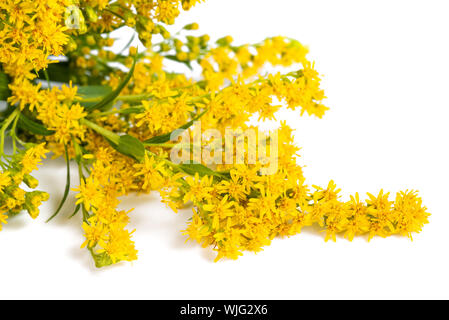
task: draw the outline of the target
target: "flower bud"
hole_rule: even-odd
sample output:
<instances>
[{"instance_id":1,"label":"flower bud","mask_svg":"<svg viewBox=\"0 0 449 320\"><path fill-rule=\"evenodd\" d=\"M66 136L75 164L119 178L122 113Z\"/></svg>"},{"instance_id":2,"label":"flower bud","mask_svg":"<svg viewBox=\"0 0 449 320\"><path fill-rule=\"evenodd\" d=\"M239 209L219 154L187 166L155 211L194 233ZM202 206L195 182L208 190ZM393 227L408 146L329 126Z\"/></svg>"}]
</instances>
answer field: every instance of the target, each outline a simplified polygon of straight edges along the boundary
<instances>
[{"instance_id":1,"label":"flower bud","mask_svg":"<svg viewBox=\"0 0 449 320\"><path fill-rule=\"evenodd\" d=\"M109 39L106 39L106 46L109 47L113 46L115 42L115 39L111 38L107 38Z\"/></svg>"},{"instance_id":2,"label":"flower bud","mask_svg":"<svg viewBox=\"0 0 449 320\"><path fill-rule=\"evenodd\" d=\"M220 46L228 46L233 42L233 38L231 36L227 36L222 38L221 38L216 41L216 43Z\"/></svg>"},{"instance_id":3,"label":"flower bud","mask_svg":"<svg viewBox=\"0 0 449 320\"><path fill-rule=\"evenodd\" d=\"M81 49L82 54L86 55L90 54L90 50L91 51L89 47L86 46Z\"/></svg>"},{"instance_id":4,"label":"flower bud","mask_svg":"<svg viewBox=\"0 0 449 320\"><path fill-rule=\"evenodd\" d=\"M210 36L206 34L200 37L200 42L202 47L206 47L208 42L209 42L210 38Z\"/></svg>"},{"instance_id":5,"label":"flower bud","mask_svg":"<svg viewBox=\"0 0 449 320\"><path fill-rule=\"evenodd\" d=\"M178 60L182 61L186 61L188 57L188 54L186 52L180 51L182 52L178 52L176 56Z\"/></svg>"},{"instance_id":6,"label":"flower bud","mask_svg":"<svg viewBox=\"0 0 449 320\"><path fill-rule=\"evenodd\" d=\"M197 30L199 29L199 25L196 23L192 23L190 24L189 24L183 27L183 29L188 30Z\"/></svg>"},{"instance_id":7,"label":"flower bud","mask_svg":"<svg viewBox=\"0 0 449 320\"><path fill-rule=\"evenodd\" d=\"M130 11L126 11L124 15L125 23L128 27L134 28L135 27L137 22L134 14Z\"/></svg>"},{"instance_id":8,"label":"flower bud","mask_svg":"<svg viewBox=\"0 0 449 320\"><path fill-rule=\"evenodd\" d=\"M136 47L132 46L129 48L129 54L130 56L134 56L137 55L138 52Z\"/></svg>"},{"instance_id":9,"label":"flower bud","mask_svg":"<svg viewBox=\"0 0 449 320\"><path fill-rule=\"evenodd\" d=\"M37 179L28 174L27 174L25 175L24 176L23 181L29 188L34 189L38 186L39 182Z\"/></svg>"},{"instance_id":10,"label":"flower bud","mask_svg":"<svg viewBox=\"0 0 449 320\"><path fill-rule=\"evenodd\" d=\"M88 36L87 36L86 40L88 45L91 45L92 46L96 44L96 41L94 36L90 35Z\"/></svg>"},{"instance_id":11,"label":"flower bud","mask_svg":"<svg viewBox=\"0 0 449 320\"><path fill-rule=\"evenodd\" d=\"M92 7L88 6L87 5L86 10L87 17L89 21L94 23L97 22L98 18L98 17L95 11Z\"/></svg>"}]
</instances>

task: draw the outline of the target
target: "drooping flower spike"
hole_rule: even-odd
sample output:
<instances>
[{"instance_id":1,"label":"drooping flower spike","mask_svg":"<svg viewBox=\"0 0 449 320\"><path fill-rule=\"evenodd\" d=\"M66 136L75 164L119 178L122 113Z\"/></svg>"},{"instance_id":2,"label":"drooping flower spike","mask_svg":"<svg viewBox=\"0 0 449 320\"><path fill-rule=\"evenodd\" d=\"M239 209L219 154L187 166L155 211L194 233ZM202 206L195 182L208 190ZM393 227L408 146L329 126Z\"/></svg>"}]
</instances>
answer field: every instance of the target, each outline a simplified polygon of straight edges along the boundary
<instances>
[{"instance_id":1,"label":"drooping flower spike","mask_svg":"<svg viewBox=\"0 0 449 320\"><path fill-rule=\"evenodd\" d=\"M342 237L346 238L400 235L412 238L428 221L429 214L415 191L398 192L394 200L382 191L377 195L367 194L364 201L357 193L343 200L333 180L327 187L309 186L297 161L299 148L295 145L293 131L285 122L278 122L278 130L260 133L249 119L276 121L277 112L285 107L304 115L322 118L328 109L325 105L326 96L320 85L321 77L308 57L308 48L296 40L278 36L253 44L235 44L230 35L212 42L207 34L201 34L197 23L188 24L175 33L169 33L177 16L202 0L51 0L2 0L0 4L0 99L8 102L7 110L0 114L0 229L14 216L25 210L35 219L39 214L39 205L50 196L43 191L28 191L37 188L38 181L30 175L50 151L54 157L63 156L67 162L67 182L62 201L49 220L60 213L71 190L77 191L75 209L67 208L71 216L79 215L85 236L81 246L89 251L98 267L137 259L137 250L128 226L131 210L119 210L120 198L132 192L140 193L159 192L163 203L176 211L190 206L193 213L183 233L190 239L217 252L216 260L223 258L237 259L245 251L258 252L274 238L299 234L304 227L319 226L326 241ZM115 42L111 32L126 26L133 29L128 44L118 52L111 49ZM185 73L169 72L167 63L178 64L181 70L193 69L201 77L189 78ZM80 182L72 185L69 161L77 163ZM290 67L294 72L263 74L269 67ZM7 137L12 139L12 153L4 148ZM146 48L130 47L137 37Z\"/></svg>"}]
</instances>

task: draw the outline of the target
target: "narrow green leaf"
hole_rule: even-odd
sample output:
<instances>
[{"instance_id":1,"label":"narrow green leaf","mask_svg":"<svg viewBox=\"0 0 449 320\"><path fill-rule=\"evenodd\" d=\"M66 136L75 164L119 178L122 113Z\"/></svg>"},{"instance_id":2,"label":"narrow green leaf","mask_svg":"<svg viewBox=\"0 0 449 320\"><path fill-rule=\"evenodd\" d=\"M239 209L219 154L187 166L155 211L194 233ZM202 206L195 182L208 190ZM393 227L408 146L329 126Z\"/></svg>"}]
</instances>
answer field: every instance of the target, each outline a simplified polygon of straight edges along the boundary
<instances>
[{"instance_id":1,"label":"narrow green leaf","mask_svg":"<svg viewBox=\"0 0 449 320\"><path fill-rule=\"evenodd\" d=\"M170 141L171 135L172 135L174 131L172 131L172 132L151 138L145 141L144 142L144 143L155 144L161 144ZM208 110L209 109L206 109L200 114L196 117L182 126L175 130L185 130L189 128L193 125L195 121L199 120Z\"/></svg>"},{"instance_id":2,"label":"narrow green leaf","mask_svg":"<svg viewBox=\"0 0 449 320\"><path fill-rule=\"evenodd\" d=\"M83 100L87 100L85 101L80 101L80 104L86 108L89 109L95 106L101 98L111 93L112 92L112 88L108 86L79 86L77 92L78 96Z\"/></svg>"},{"instance_id":3,"label":"narrow green leaf","mask_svg":"<svg viewBox=\"0 0 449 320\"><path fill-rule=\"evenodd\" d=\"M8 76L0 71L0 100L5 100L5 102L10 95L10 91L8 86L9 82Z\"/></svg>"},{"instance_id":4,"label":"narrow green leaf","mask_svg":"<svg viewBox=\"0 0 449 320\"><path fill-rule=\"evenodd\" d=\"M47 136L54 134L54 131L49 130L46 128L41 124L30 119L22 113L21 112L20 117L18 122L18 126L22 129L26 130L30 132L38 135Z\"/></svg>"},{"instance_id":5,"label":"narrow green leaf","mask_svg":"<svg viewBox=\"0 0 449 320\"><path fill-rule=\"evenodd\" d=\"M181 164L177 167L187 174L193 176L197 173L198 173L200 177L206 176L213 176L217 177L221 179L229 179L229 173L225 172L218 172L211 169L201 164L196 164L190 163L192 164L185 163L187 164Z\"/></svg>"},{"instance_id":6,"label":"narrow green leaf","mask_svg":"<svg viewBox=\"0 0 449 320\"><path fill-rule=\"evenodd\" d=\"M130 70L125 78L116 89L104 97L105 98L93 106L89 108L90 111L98 109L101 109L110 104L118 97L122 90L123 90L130 80L134 72L135 66L137 62L137 54L134 58L134 61L132 66Z\"/></svg>"},{"instance_id":7,"label":"narrow green leaf","mask_svg":"<svg viewBox=\"0 0 449 320\"><path fill-rule=\"evenodd\" d=\"M153 137L145 141L144 142L144 143L153 144L162 144L166 142L170 141L170 139L172 132L162 135Z\"/></svg>"},{"instance_id":8,"label":"narrow green leaf","mask_svg":"<svg viewBox=\"0 0 449 320\"><path fill-rule=\"evenodd\" d=\"M79 205L76 205L74 212L69 216L69 219L75 216L79 211L81 207L81 204L77 204Z\"/></svg>"},{"instance_id":9,"label":"narrow green leaf","mask_svg":"<svg viewBox=\"0 0 449 320\"><path fill-rule=\"evenodd\" d=\"M66 144L65 146L64 144L66 162L67 166L67 170L66 185L62 200L58 208L54 214L46 221L47 223L51 221L54 217L56 217L62 208L68 196L70 189L70 163L68 151Z\"/></svg>"},{"instance_id":10,"label":"narrow green leaf","mask_svg":"<svg viewBox=\"0 0 449 320\"><path fill-rule=\"evenodd\" d=\"M215 172L211 169L201 164L181 164L177 166L183 171L188 174L194 176L197 172L201 178L206 175L210 176L215 175Z\"/></svg>"},{"instance_id":11,"label":"narrow green leaf","mask_svg":"<svg viewBox=\"0 0 449 320\"><path fill-rule=\"evenodd\" d=\"M70 63L68 62L59 61L58 63L50 64L46 69L50 79L53 81L57 82L68 83L72 80L76 80L76 70L70 68ZM44 72L42 70L38 72L39 79L44 80L46 79Z\"/></svg>"},{"instance_id":12,"label":"narrow green leaf","mask_svg":"<svg viewBox=\"0 0 449 320\"><path fill-rule=\"evenodd\" d=\"M45 79L47 83L48 89L51 90L52 88L51 82L47 71L45 68L43 71L45 78Z\"/></svg>"},{"instance_id":13,"label":"narrow green leaf","mask_svg":"<svg viewBox=\"0 0 449 320\"><path fill-rule=\"evenodd\" d=\"M145 148L142 142L133 136L127 135L120 136L118 145L108 140L113 148L114 148L119 152L125 155L132 157L138 161L142 161L145 155Z\"/></svg>"}]
</instances>

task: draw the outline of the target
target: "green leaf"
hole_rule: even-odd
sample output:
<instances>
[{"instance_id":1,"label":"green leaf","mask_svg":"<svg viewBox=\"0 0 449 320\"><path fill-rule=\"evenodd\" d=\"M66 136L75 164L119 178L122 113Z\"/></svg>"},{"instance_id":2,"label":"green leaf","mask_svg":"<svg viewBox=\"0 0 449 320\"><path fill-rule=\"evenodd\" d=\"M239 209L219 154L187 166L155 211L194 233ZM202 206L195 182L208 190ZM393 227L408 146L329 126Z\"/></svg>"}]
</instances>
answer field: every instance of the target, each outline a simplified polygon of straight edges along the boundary
<instances>
[{"instance_id":1,"label":"green leaf","mask_svg":"<svg viewBox=\"0 0 449 320\"><path fill-rule=\"evenodd\" d=\"M134 72L135 67L137 62L137 54L134 58L134 61L132 66L130 70L125 78L116 89L105 96L103 100L102 100L96 104L89 108L88 108L90 111L98 109L101 109L113 103L114 101L129 82Z\"/></svg>"},{"instance_id":2,"label":"green leaf","mask_svg":"<svg viewBox=\"0 0 449 320\"><path fill-rule=\"evenodd\" d=\"M19 127L32 133L38 135L44 136L48 136L54 134L54 131L49 130L46 128L41 124L30 119L22 113L21 113L19 118L18 125Z\"/></svg>"},{"instance_id":3,"label":"green leaf","mask_svg":"<svg viewBox=\"0 0 449 320\"><path fill-rule=\"evenodd\" d=\"M112 92L112 88L108 86L79 86L77 92L81 99L88 101L80 101L81 105L88 109L93 108L98 102L101 98L111 93Z\"/></svg>"},{"instance_id":4,"label":"green leaf","mask_svg":"<svg viewBox=\"0 0 449 320\"><path fill-rule=\"evenodd\" d=\"M153 144L162 144L168 141L170 141L171 135L173 133L169 133L162 135L153 137L149 139L144 141L144 143Z\"/></svg>"},{"instance_id":5,"label":"green leaf","mask_svg":"<svg viewBox=\"0 0 449 320\"><path fill-rule=\"evenodd\" d=\"M56 217L62 208L68 196L70 189L70 161L67 147L68 146L64 145L67 169L66 184L65 189L62 200L55 213L46 221L47 223L51 221L54 217Z\"/></svg>"},{"instance_id":6,"label":"green leaf","mask_svg":"<svg viewBox=\"0 0 449 320\"><path fill-rule=\"evenodd\" d=\"M216 173L211 169L201 164L181 164L177 166L183 171L188 174L194 176L197 172L201 178L206 175L212 176Z\"/></svg>"},{"instance_id":7,"label":"green leaf","mask_svg":"<svg viewBox=\"0 0 449 320\"><path fill-rule=\"evenodd\" d=\"M119 152L123 154L131 157L137 160L137 161L141 161L144 159L145 153L145 148L142 142L136 138L132 136L128 135L124 135L120 137L118 145L108 140L112 146L113 147Z\"/></svg>"},{"instance_id":8,"label":"green leaf","mask_svg":"<svg viewBox=\"0 0 449 320\"><path fill-rule=\"evenodd\" d=\"M8 76L0 71L0 100L5 100L5 102L10 95L10 91L8 86L9 82Z\"/></svg>"},{"instance_id":9,"label":"green leaf","mask_svg":"<svg viewBox=\"0 0 449 320\"><path fill-rule=\"evenodd\" d=\"M69 219L73 217L78 213L81 208L81 204L77 204L79 205L76 205L74 212L69 216Z\"/></svg>"},{"instance_id":10,"label":"green leaf","mask_svg":"<svg viewBox=\"0 0 449 320\"><path fill-rule=\"evenodd\" d=\"M144 142L144 143L153 144L161 144L170 141L172 135L174 131L172 131L172 132L151 138L145 141ZM193 125L195 121L199 120L208 110L209 109L206 109L200 114L196 117L187 123L175 130L185 130L189 128Z\"/></svg>"},{"instance_id":11,"label":"green leaf","mask_svg":"<svg viewBox=\"0 0 449 320\"><path fill-rule=\"evenodd\" d=\"M96 267L99 268L111 265L113 264L113 261L112 260L106 252L103 252L99 254L95 253L94 254L94 249L90 248L88 248L94 260L95 264Z\"/></svg>"},{"instance_id":12,"label":"green leaf","mask_svg":"<svg viewBox=\"0 0 449 320\"><path fill-rule=\"evenodd\" d=\"M70 68L70 64L67 60L67 62L60 61L57 63L53 63L48 66L46 70L51 80L56 82L69 83L70 80L74 80L76 77L76 72L74 69ZM46 77L43 70L42 70L38 73L39 79L44 80L46 79Z\"/></svg>"},{"instance_id":13,"label":"green leaf","mask_svg":"<svg viewBox=\"0 0 449 320\"><path fill-rule=\"evenodd\" d=\"M217 177L221 179L229 179L229 173L225 172L218 172L211 169L201 164L197 164L191 163L190 164L186 163L187 164L181 164L177 167L187 174L193 176L197 173L198 173L200 177L206 176L213 176Z\"/></svg>"}]
</instances>

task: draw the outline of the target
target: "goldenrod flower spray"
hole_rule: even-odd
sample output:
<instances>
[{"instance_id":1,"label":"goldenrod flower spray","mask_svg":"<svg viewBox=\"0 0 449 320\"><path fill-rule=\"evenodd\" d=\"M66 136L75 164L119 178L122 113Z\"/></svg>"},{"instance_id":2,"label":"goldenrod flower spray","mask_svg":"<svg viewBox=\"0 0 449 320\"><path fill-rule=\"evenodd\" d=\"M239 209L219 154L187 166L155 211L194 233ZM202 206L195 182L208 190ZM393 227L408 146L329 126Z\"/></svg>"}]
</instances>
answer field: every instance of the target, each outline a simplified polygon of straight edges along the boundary
<instances>
[{"instance_id":1,"label":"goldenrod flower spray","mask_svg":"<svg viewBox=\"0 0 449 320\"><path fill-rule=\"evenodd\" d=\"M143 193L159 191L163 202L174 210L191 206L192 216L183 232L188 238L216 251L218 260L222 258L236 259L246 250L258 252L275 237L299 234L302 228L316 224L325 232L325 240L335 240L339 233L349 240L361 235L384 237L397 234L410 237L427 223L429 214L415 191L399 192L394 199L382 191L363 200L356 193L347 201L341 200L340 191L332 180L327 187L309 186L297 161L299 147L294 144L293 131L285 122L280 122L278 130L262 133L248 121L255 114L259 121L276 120L276 112L284 107L321 119L328 108L324 105L325 93L320 87L320 76L308 58L308 49L296 40L283 37L273 37L254 44L236 45L229 35L213 43L207 34L200 34L196 23L188 24L173 35L167 30L182 10L188 10L201 1L195 0L32 0L1 0L0 8L0 99L7 101L7 108L0 116L0 229L14 216L25 210L35 219L39 214L39 205L50 197L43 191L25 191L24 185L34 190L39 182L30 175L48 152L67 160L67 183L62 201L50 220L60 212L71 188L77 192L77 201L72 216L81 214L85 240L82 246L90 251L97 267L137 259L137 253L128 224L130 211L118 210L119 198L132 192ZM134 29L128 45L118 53L111 50L114 40L110 33L125 26ZM166 60L200 72L201 77L193 80L182 73L170 72L163 66ZM296 67L296 71L263 75L262 68L270 67ZM72 185L69 161L77 163L80 181ZM6 154L4 145L7 138L12 140L12 154ZM139 49L129 46L136 37L144 45Z\"/></svg>"}]
</instances>

